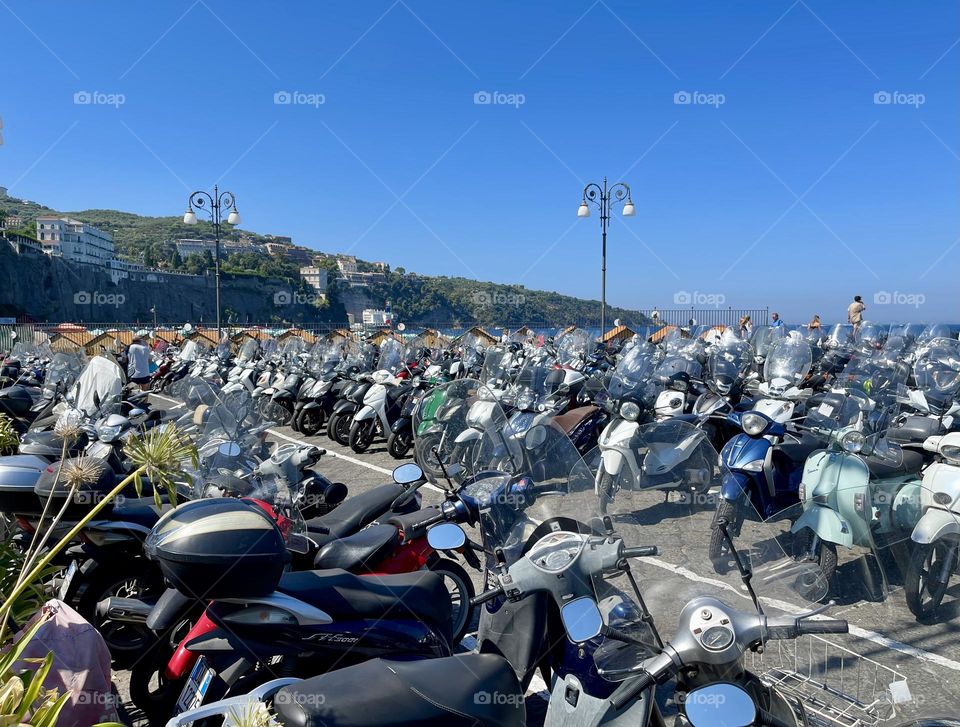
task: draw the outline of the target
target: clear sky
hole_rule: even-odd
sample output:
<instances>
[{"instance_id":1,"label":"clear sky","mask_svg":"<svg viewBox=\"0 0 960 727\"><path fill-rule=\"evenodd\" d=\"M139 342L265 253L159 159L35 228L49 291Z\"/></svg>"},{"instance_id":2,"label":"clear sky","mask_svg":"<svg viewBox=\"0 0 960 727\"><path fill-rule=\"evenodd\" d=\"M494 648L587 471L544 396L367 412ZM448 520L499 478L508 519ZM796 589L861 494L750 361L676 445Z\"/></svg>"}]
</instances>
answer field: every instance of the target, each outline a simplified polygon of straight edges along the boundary
<instances>
[{"instance_id":1,"label":"clear sky","mask_svg":"<svg viewBox=\"0 0 960 727\"><path fill-rule=\"evenodd\" d=\"M585 183L608 177L630 183L638 215L612 220L609 237L608 301L624 306L668 308L683 297L733 306L770 306L790 321L841 318L852 295L862 294L872 320L959 320L960 8L956 2L781 0L669 2L606 0L443 2L372 0L363 3L176 0L149 3L0 0L4 59L0 98L0 181L11 193L62 209L113 208L154 215L182 213L188 192L218 182L236 193L245 228L293 237L298 244L347 253L428 274L461 275L598 298L600 243L599 215L578 222L576 212Z\"/></svg>"}]
</instances>

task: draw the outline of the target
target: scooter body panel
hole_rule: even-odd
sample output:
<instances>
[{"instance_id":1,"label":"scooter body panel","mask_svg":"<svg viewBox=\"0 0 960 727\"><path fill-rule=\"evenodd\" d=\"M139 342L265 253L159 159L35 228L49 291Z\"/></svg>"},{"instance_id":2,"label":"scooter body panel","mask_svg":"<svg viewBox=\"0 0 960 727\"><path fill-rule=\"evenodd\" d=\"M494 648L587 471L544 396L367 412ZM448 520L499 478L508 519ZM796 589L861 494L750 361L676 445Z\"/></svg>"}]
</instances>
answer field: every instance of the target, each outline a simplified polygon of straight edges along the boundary
<instances>
[{"instance_id":1,"label":"scooter body panel","mask_svg":"<svg viewBox=\"0 0 960 727\"><path fill-rule=\"evenodd\" d=\"M838 544L848 548L853 546L853 537L852 530L848 522L832 509L821 505L815 505L804 512L791 528L791 532L797 533L808 527L822 540Z\"/></svg>"}]
</instances>

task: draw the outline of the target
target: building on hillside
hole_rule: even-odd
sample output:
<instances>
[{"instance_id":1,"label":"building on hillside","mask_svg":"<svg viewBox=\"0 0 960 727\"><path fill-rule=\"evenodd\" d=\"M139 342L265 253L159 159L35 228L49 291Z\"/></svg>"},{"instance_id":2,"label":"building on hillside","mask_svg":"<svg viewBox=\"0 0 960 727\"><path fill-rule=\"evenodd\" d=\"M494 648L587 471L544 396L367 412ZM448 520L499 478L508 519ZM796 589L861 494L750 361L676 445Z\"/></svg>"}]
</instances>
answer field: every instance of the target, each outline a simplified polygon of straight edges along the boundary
<instances>
[{"instance_id":1,"label":"building on hillside","mask_svg":"<svg viewBox=\"0 0 960 727\"><path fill-rule=\"evenodd\" d=\"M19 215L13 214L9 214L0 221L0 229L5 230L12 230L20 228L24 224L23 218Z\"/></svg>"},{"instance_id":2,"label":"building on hillside","mask_svg":"<svg viewBox=\"0 0 960 727\"><path fill-rule=\"evenodd\" d=\"M68 261L105 267L109 266L109 261L115 259L115 250L112 236L108 233L75 219L44 214L36 219L37 239L42 246L45 253Z\"/></svg>"},{"instance_id":3,"label":"building on hillside","mask_svg":"<svg viewBox=\"0 0 960 727\"><path fill-rule=\"evenodd\" d=\"M326 294L327 290L327 269L310 265L312 266L305 266L300 268L300 275L308 285L321 294Z\"/></svg>"},{"instance_id":4,"label":"building on hillside","mask_svg":"<svg viewBox=\"0 0 960 727\"><path fill-rule=\"evenodd\" d=\"M363 325L367 327L385 327L390 325L391 319L391 315L388 311L380 309L364 309L362 313L363 321Z\"/></svg>"},{"instance_id":5,"label":"building on hillside","mask_svg":"<svg viewBox=\"0 0 960 727\"><path fill-rule=\"evenodd\" d=\"M175 246L178 254L183 258L193 254L202 254L209 251L212 256L216 256L216 240L193 239L185 238L175 240ZM264 254L263 246L253 243L250 238L238 240L220 240L220 253L222 258L234 253L249 253Z\"/></svg>"},{"instance_id":6,"label":"building on hillside","mask_svg":"<svg viewBox=\"0 0 960 727\"><path fill-rule=\"evenodd\" d=\"M108 262L108 266L112 282L116 284L122 279L130 278L132 273L141 273L146 272L147 268L141 264L115 258Z\"/></svg>"},{"instance_id":7,"label":"building on hillside","mask_svg":"<svg viewBox=\"0 0 960 727\"><path fill-rule=\"evenodd\" d=\"M349 274L358 272L357 259L353 256L343 256L337 255L337 261L338 269L341 274Z\"/></svg>"},{"instance_id":8,"label":"building on hillside","mask_svg":"<svg viewBox=\"0 0 960 727\"><path fill-rule=\"evenodd\" d=\"M304 266L312 265L313 260L313 255L312 251L298 247L288 247L283 257L290 262L297 263Z\"/></svg>"}]
</instances>

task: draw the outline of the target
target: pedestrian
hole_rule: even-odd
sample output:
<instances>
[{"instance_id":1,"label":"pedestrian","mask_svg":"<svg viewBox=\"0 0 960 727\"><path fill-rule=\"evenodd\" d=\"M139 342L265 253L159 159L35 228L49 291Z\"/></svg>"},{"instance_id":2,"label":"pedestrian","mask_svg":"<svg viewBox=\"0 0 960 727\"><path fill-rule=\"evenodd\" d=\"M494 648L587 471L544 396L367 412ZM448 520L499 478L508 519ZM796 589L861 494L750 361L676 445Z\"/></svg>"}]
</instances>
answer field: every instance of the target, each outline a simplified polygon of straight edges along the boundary
<instances>
[{"instance_id":1,"label":"pedestrian","mask_svg":"<svg viewBox=\"0 0 960 727\"><path fill-rule=\"evenodd\" d=\"M138 336L134 338L128 349L127 354L128 362L127 371L129 379L143 390L150 379L150 355L148 347L144 344L143 339Z\"/></svg>"},{"instance_id":2,"label":"pedestrian","mask_svg":"<svg viewBox=\"0 0 960 727\"><path fill-rule=\"evenodd\" d=\"M782 328L784 325L783 321L780 318L778 312L773 312L771 315L771 324L770 324L772 328Z\"/></svg>"},{"instance_id":3,"label":"pedestrian","mask_svg":"<svg viewBox=\"0 0 960 727\"><path fill-rule=\"evenodd\" d=\"M739 333L740 337L746 340L749 339L753 331L753 325L750 315L744 315L739 322Z\"/></svg>"},{"instance_id":4,"label":"pedestrian","mask_svg":"<svg viewBox=\"0 0 960 727\"><path fill-rule=\"evenodd\" d=\"M807 326L808 332L812 332L820 330L822 326L819 314L815 314Z\"/></svg>"},{"instance_id":5,"label":"pedestrian","mask_svg":"<svg viewBox=\"0 0 960 727\"><path fill-rule=\"evenodd\" d=\"M660 317L660 313L655 306L651 314L651 319L654 325L659 324Z\"/></svg>"},{"instance_id":6,"label":"pedestrian","mask_svg":"<svg viewBox=\"0 0 960 727\"><path fill-rule=\"evenodd\" d=\"M854 336L858 336L863 320L863 312L866 307L862 301L861 295L855 295L853 301L848 307L848 322L853 324L853 332Z\"/></svg>"}]
</instances>

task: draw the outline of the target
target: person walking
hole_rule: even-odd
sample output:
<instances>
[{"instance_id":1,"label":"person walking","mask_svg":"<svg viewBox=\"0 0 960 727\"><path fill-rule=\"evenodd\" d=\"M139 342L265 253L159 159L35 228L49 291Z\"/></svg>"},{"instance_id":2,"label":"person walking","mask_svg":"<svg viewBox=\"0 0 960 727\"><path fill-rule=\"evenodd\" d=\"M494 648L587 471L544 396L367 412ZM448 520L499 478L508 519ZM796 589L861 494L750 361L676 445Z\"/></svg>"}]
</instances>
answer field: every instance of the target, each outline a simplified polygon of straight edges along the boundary
<instances>
[{"instance_id":1,"label":"person walking","mask_svg":"<svg viewBox=\"0 0 960 727\"><path fill-rule=\"evenodd\" d=\"M749 315L744 315L739 322L739 333L740 337L746 340L752 335L753 329L753 324Z\"/></svg>"},{"instance_id":2,"label":"person walking","mask_svg":"<svg viewBox=\"0 0 960 727\"><path fill-rule=\"evenodd\" d=\"M129 379L143 390L150 379L150 355L148 347L145 345L142 338L135 337L128 348L127 355L128 360L127 371Z\"/></svg>"},{"instance_id":3,"label":"person walking","mask_svg":"<svg viewBox=\"0 0 960 727\"><path fill-rule=\"evenodd\" d=\"M866 307L860 295L855 295L853 301L848 307L848 322L852 324L854 336L858 336L863 320L863 312Z\"/></svg>"}]
</instances>

